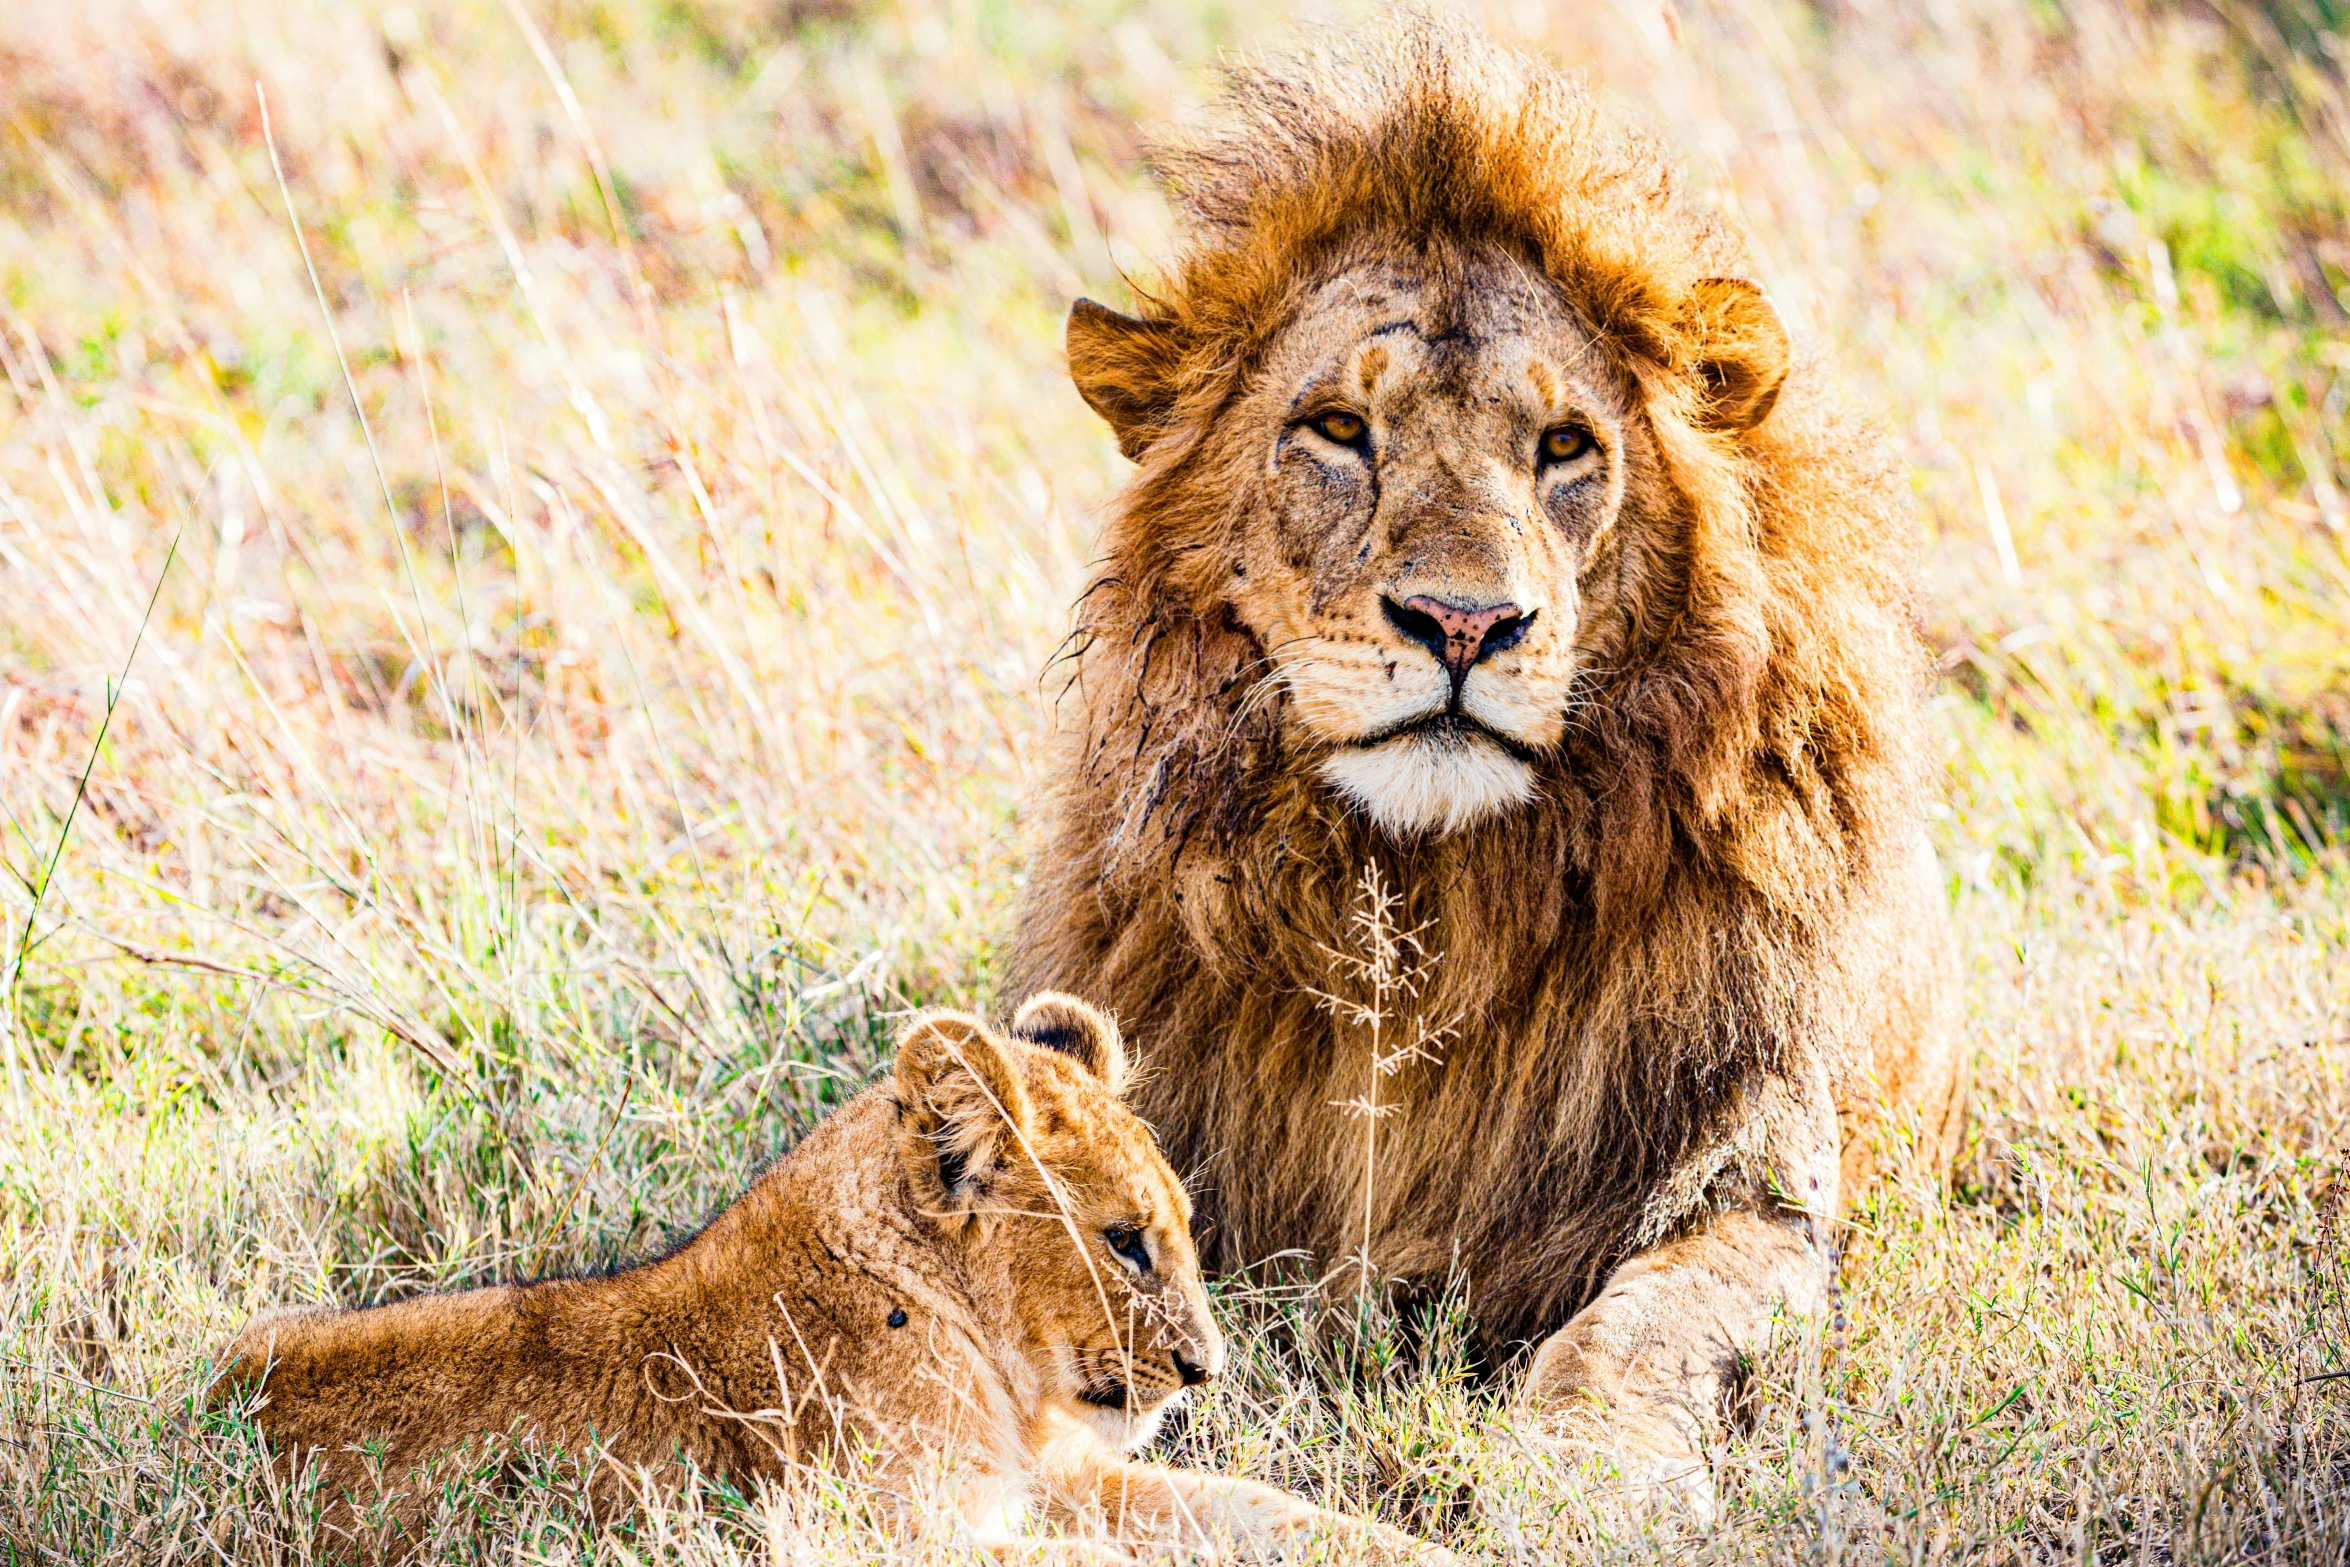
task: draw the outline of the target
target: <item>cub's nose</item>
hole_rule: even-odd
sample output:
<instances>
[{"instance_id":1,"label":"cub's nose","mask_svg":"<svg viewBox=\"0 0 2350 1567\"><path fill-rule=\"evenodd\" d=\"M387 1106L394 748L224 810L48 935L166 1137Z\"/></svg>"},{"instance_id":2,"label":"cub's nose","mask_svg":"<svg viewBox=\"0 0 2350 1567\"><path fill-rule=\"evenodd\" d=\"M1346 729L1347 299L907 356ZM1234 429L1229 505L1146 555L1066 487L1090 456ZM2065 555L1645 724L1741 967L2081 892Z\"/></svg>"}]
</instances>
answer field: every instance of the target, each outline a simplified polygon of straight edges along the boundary
<instances>
[{"instance_id":1,"label":"cub's nose","mask_svg":"<svg viewBox=\"0 0 2350 1567\"><path fill-rule=\"evenodd\" d=\"M1200 1385L1212 1379L1217 1373L1217 1367L1196 1363L1179 1350L1171 1354L1172 1364L1184 1387L1188 1388Z\"/></svg>"},{"instance_id":2,"label":"cub's nose","mask_svg":"<svg viewBox=\"0 0 2350 1567\"><path fill-rule=\"evenodd\" d=\"M1515 604L1457 605L1425 595L1414 595L1399 602L1383 597L1383 608L1390 625L1429 650L1458 685L1477 662L1522 640L1535 615L1521 612Z\"/></svg>"}]
</instances>

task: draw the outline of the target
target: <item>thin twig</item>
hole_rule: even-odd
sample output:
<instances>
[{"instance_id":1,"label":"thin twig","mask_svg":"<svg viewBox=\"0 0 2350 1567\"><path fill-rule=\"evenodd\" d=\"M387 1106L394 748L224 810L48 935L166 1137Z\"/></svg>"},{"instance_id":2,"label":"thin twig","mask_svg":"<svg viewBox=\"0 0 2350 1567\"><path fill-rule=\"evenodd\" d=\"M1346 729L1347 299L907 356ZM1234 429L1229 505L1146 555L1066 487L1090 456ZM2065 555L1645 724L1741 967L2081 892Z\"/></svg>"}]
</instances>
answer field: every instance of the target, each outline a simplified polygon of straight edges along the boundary
<instances>
[{"instance_id":1,"label":"thin twig","mask_svg":"<svg viewBox=\"0 0 2350 1567\"><path fill-rule=\"evenodd\" d=\"M81 1388L87 1391L143 1405L153 1405L153 1398L130 1393L89 1382L53 1368L44 1367L23 1357L0 1354L0 1359L46 1378L52 1378Z\"/></svg>"},{"instance_id":2,"label":"thin twig","mask_svg":"<svg viewBox=\"0 0 2350 1567\"><path fill-rule=\"evenodd\" d=\"M173 538L117 680L110 684L102 718L50 857L37 885L30 888L30 901L8 970L6 1026L7 1069L12 1095L20 1115L28 1108L20 1054L22 974L26 960L39 945L33 934L40 907L56 875L118 705L127 692L129 676L184 536L184 526Z\"/></svg>"},{"instance_id":3,"label":"thin twig","mask_svg":"<svg viewBox=\"0 0 2350 1567\"><path fill-rule=\"evenodd\" d=\"M582 1168L556 1217L544 1233L532 1264L534 1270L541 1264L563 1226L587 1180L599 1163L619 1125L633 1091L634 1073L624 1079L623 1093L603 1136L588 1161Z\"/></svg>"}]
</instances>

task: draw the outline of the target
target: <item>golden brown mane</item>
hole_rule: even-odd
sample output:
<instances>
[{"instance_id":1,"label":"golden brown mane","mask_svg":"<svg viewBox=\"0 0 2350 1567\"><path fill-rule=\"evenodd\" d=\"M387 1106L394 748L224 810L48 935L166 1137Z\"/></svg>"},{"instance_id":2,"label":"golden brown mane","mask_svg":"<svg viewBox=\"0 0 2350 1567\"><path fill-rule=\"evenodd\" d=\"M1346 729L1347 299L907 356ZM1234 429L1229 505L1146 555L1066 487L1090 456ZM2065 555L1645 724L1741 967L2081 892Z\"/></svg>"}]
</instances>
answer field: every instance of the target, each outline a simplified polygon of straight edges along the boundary
<instances>
[{"instance_id":1,"label":"golden brown mane","mask_svg":"<svg viewBox=\"0 0 2350 1567\"><path fill-rule=\"evenodd\" d=\"M1102 569L1081 602L1073 661L1074 723L1053 831L1038 860L1014 978L1084 994L1132 1021L1150 1082L1140 1096L1177 1158L1204 1165L1216 1264L1303 1244L1335 1261L1358 1199L1330 1149L1362 1135L1331 1103L1360 1042L1317 1006L1362 868L1376 865L1439 965L1414 1010L1456 1030L1441 1065L1410 1068L1391 1091L1407 1105L1383 1132L1373 1258L1388 1273L1438 1275L1459 1258L1491 1341L1508 1344L1563 1321L1614 1262L1758 1179L1753 1130L1786 1083L1849 1071L1866 1004L1843 973L1853 908L1889 877L1918 837L1920 655L1907 580L1916 538L1883 443L1835 409L1809 366L1794 372L1769 419L1739 435L1713 432L1692 289L1741 265L1733 239L1684 203L1661 151L1603 115L1579 84L1449 29L1416 23L1353 53L1236 71L1217 117L1161 160L1193 238L1144 306L1162 324L1179 396L1106 525ZM1537 803L1435 841L1396 842L1353 815L1283 749L1279 693L1259 649L1218 600L1234 515L1248 503L1201 448L1269 340L1336 266L1388 255L1430 269L1496 249L1538 266L1586 321L1640 400L1660 469L1624 515L1654 549L1624 644L1582 679L1565 747L1543 762ZM1266 1084L1282 1085L1285 1124L1265 1124Z\"/></svg>"}]
</instances>

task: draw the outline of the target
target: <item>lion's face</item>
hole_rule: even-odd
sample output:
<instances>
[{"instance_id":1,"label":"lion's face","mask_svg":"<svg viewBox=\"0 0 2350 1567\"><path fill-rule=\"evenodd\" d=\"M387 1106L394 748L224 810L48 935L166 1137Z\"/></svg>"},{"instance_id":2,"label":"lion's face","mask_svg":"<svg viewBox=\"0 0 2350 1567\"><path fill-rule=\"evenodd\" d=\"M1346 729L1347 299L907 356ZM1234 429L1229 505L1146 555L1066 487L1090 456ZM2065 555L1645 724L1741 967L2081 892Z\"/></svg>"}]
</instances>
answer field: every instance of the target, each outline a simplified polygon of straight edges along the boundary
<instances>
[{"instance_id":1,"label":"lion's face","mask_svg":"<svg viewBox=\"0 0 2350 1567\"><path fill-rule=\"evenodd\" d=\"M1406 268L1364 266L1327 281L1273 344L1260 375L1220 422L1220 443L1252 449L1261 482L1245 513L1228 598L1288 691L1287 718L1329 784L1393 834L1452 831L1530 798L1536 760L1560 742L1585 649L1580 641L1596 573L1620 516L1637 433L1625 418L1626 395L1552 284L1508 263L1478 262L1445 283Z\"/></svg>"},{"instance_id":2,"label":"lion's face","mask_svg":"<svg viewBox=\"0 0 2350 1567\"><path fill-rule=\"evenodd\" d=\"M1533 799L1540 762L1563 742L1581 678L1620 650L1660 551L1643 530L1674 511L1636 384L1547 274L1503 255L1386 246L1307 289L1233 396L1209 413L1173 482L1196 493L1222 492L1227 518L1218 594L1224 619L1252 635L1282 690L1291 751L1356 808L1395 836L1448 834ZM1083 302L1070 319L1070 356L1081 392L1117 427L1130 455L1147 451L1177 415L1167 364L1179 361L1183 343L1171 326L1122 318ZM1785 369L1787 341L1767 301L1741 281L1705 279L1686 307L1714 327L1721 354L1698 365L1716 428L1742 429L1766 415Z\"/></svg>"},{"instance_id":3,"label":"lion's face","mask_svg":"<svg viewBox=\"0 0 2350 1567\"><path fill-rule=\"evenodd\" d=\"M1191 1236L1192 1204L1149 1131L1119 1100L1127 1069L1118 1031L1109 1018L1074 998L1048 993L1031 999L1015 1017L1008 1040L954 1014L934 1014L901 1045L898 1075L907 1106L901 1148L926 1209L971 1250L976 1272L998 1282L1014 1338L1050 1402L1123 1449L1145 1442L1186 1391L1222 1373L1225 1357Z\"/></svg>"}]
</instances>

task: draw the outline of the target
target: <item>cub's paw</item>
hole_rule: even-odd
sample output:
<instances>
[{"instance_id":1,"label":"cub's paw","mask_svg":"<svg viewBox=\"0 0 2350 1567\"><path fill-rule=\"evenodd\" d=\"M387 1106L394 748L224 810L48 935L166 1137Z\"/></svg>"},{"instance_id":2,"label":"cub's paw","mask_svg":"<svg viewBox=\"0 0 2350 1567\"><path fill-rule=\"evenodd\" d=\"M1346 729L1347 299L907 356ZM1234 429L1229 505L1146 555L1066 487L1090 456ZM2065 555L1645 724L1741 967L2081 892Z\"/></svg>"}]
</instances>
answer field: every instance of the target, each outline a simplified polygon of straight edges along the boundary
<instances>
[{"instance_id":1,"label":"cub's paw","mask_svg":"<svg viewBox=\"0 0 2350 1567\"><path fill-rule=\"evenodd\" d=\"M1001 1543L983 1548L983 1554L1006 1567L1133 1567L1137 1563L1173 1563L1178 1559L1172 1555L1154 1556L1121 1549L1104 1543L1070 1539Z\"/></svg>"},{"instance_id":2,"label":"cub's paw","mask_svg":"<svg viewBox=\"0 0 2350 1567\"><path fill-rule=\"evenodd\" d=\"M1388 1524L1325 1513L1316 1532L1343 1542L1336 1556L1340 1560L1387 1567L1391 1564L1409 1564L1413 1567L1457 1567L1458 1558L1448 1550Z\"/></svg>"},{"instance_id":3,"label":"cub's paw","mask_svg":"<svg viewBox=\"0 0 2350 1567\"><path fill-rule=\"evenodd\" d=\"M1450 1550L1384 1524L1374 1524L1367 1526L1373 1531L1379 1553L1372 1560L1413 1563L1418 1567L1458 1567L1459 1559Z\"/></svg>"},{"instance_id":4,"label":"cub's paw","mask_svg":"<svg viewBox=\"0 0 2350 1567\"><path fill-rule=\"evenodd\" d=\"M1268 1518L1262 1521L1269 1526L1256 1531L1255 1554L1241 1559L1285 1561L1317 1555L1312 1542L1326 1541L1317 1556L1372 1567L1457 1567L1457 1559L1450 1551L1385 1523L1354 1518L1285 1497L1290 1504L1278 1521Z\"/></svg>"}]
</instances>

